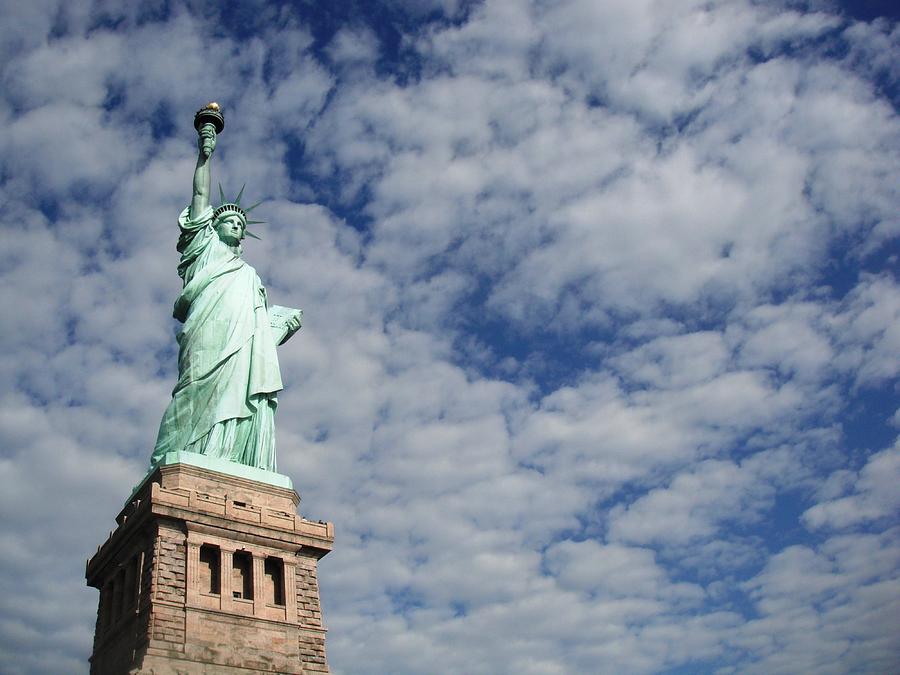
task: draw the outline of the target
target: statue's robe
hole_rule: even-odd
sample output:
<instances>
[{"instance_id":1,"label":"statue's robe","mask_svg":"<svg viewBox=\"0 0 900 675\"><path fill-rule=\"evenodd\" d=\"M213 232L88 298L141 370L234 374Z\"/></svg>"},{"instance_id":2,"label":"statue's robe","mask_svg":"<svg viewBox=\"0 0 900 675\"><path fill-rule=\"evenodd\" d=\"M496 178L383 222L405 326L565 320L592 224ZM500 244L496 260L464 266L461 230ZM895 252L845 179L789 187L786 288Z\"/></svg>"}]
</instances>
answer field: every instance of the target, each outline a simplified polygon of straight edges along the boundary
<instances>
[{"instance_id":1,"label":"statue's robe","mask_svg":"<svg viewBox=\"0 0 900 675\"><path fill-rule=\"evenodd\" d=\"M182 254L178 272L185 285L176 301L173 316L184 324L176 336L179 346L179 378L170 403L162 419L151 464L155 464L168 452L184 450L227 459L263 469L275 471L274 413L277 402L276 393L282 389L275 339L269 323L265 290L254 268L244 262L236 251L221 241L213 226L212 207L192 219L187 207L179 217L180 236L177 249Z\"/></svg>"}]
</instances>

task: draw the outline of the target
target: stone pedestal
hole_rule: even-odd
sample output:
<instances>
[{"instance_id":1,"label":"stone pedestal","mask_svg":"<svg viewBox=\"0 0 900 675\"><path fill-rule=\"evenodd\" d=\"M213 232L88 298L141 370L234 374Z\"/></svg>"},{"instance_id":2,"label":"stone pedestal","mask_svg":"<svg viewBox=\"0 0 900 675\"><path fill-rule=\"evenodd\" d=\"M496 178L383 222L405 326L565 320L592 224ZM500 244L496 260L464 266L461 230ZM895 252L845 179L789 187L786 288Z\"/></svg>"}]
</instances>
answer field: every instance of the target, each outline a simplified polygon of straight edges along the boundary
<instances>
[{"instance_id":1,"label":"stone pedestal","mask_svg":"<svg viewBox=\"0 0 900 675\"><path fill-rule=\"evenodd\" d=\"M117 519L118 527L86 564L87 583L101 591L91 664L91 674L187 675L268 672L299 674L328 672L317 579L317 561L333 548L333 525L308 521L296 514L299 497L286 477L270 474L283 481L262 482L209 469L209 462L177 463L160 466L143 481Z\"/></svg>"}]
</instances>

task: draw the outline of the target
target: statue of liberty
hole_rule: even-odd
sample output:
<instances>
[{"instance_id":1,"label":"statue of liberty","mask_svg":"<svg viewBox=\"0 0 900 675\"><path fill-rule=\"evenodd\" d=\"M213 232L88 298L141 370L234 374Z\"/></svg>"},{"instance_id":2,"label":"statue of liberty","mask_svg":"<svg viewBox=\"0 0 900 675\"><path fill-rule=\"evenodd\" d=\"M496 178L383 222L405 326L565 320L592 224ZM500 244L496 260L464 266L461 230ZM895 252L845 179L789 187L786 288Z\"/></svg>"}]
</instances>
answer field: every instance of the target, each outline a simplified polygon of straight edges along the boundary
<instances>
[{"instance_id":1,"label":"statue of liberty","mask_svg":"<svg viewBox=\"0 0 900 675\"><path fill-rule=\"evenodd\" d=\"M214 209L210 203L211 182L210 161L225 122L217 104L212 103L196 114L199 154L193 180L193 198L178 218L180 233L176 249L181 255L178 271L184 286L176 301L173 314L183 325L177 335L179 349L178 366L179 378L162 419L150 466L154 466L169 453L185 451L223 459L269 471L276 471L274 420L278 392L283 388L275 345L282 344L300 328L302 311L269 306L265 289L254 268L242 260L241 240L248 235L246 225L260 222L247 219L250 209L240 206L242 191L233 202L226 202L220 186L221 205Z\"/></svg>"}]
</instances>

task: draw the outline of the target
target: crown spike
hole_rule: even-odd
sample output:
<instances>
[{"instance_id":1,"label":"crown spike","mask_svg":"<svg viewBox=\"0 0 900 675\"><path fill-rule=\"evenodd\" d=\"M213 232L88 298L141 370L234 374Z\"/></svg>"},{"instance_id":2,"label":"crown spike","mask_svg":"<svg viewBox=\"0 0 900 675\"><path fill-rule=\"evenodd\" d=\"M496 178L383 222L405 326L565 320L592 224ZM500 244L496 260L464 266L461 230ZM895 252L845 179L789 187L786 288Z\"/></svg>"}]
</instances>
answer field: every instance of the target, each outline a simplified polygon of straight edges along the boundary
<instances>
[{"instance_id":1,"label":"crown spike","mask_svg":"<svg viewBox=\"0 0 900 675\"><path fill-rule=\"evenodd\" d=\"M251 237L258 240L262 240L260 239L262 238L253 233L245 229L244 231L244 235L247 236Z\"/></svg>"},{"instance_id":2,"label":"crown spike","mask_svg":"<svg viewBox=\"0 0 900 675\"><path fill-rule=\"evenodd\" d=\"M248 213L257 207L265 201L267 200L263 199L257 202L253 205L244 209L245 212Z\"/></svg>"},{"instance_id":3,"label":"crown spike","mask_svg":"<svg viewBox=\"0 0 900 675\"><path fill-rule=\"evenodd\" d=\"M244 183L236 198L235 199L235 204L240 205L240 201L243 193L246 186L246 183Z\"/></svg>"},{"instance_id":4,"label":"crown spike","mask_svg":"<svg viewBox=\"0 0 900 675\"><path fill-rule=\"evenodd\" d=\"M249 220L250 219L246 220L246 225L257 224L262 224L266 223L266 221L256 220Z\"/></svg>"},{"instance_id":5,"label":"crown spike","mask_svg":"<svg viewBox=\"0 0 900 675\"><path fill-rule=\"evenodd\" d=\"M220 201L222 204L226 203L226 198L225 200L224 192L220 181L218 184L218 186L220 197Z\"/></svg>"}]
</instances>

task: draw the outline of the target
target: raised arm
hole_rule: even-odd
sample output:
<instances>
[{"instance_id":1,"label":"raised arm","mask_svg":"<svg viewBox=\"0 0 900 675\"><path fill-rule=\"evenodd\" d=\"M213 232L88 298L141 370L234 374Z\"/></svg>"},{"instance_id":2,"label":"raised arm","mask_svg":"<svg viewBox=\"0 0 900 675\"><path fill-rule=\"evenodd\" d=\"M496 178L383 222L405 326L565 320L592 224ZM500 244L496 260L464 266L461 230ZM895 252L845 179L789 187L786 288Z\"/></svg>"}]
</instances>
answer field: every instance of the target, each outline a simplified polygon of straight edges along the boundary
<instances>
[{"instance_id":1,"label":"raised arm","mask_svg":"<svg viewBox=\"0 0 900 675\"><path fill-rule=\"evenodd\" d=\"M216 146L216 130L212 123L206 123L199 129L198 144L199 153L193 179L193 193L190 212L193 219L198 216L210 205L211 184L210 163L211 157Z\"/></svg>"}]
</instances>

